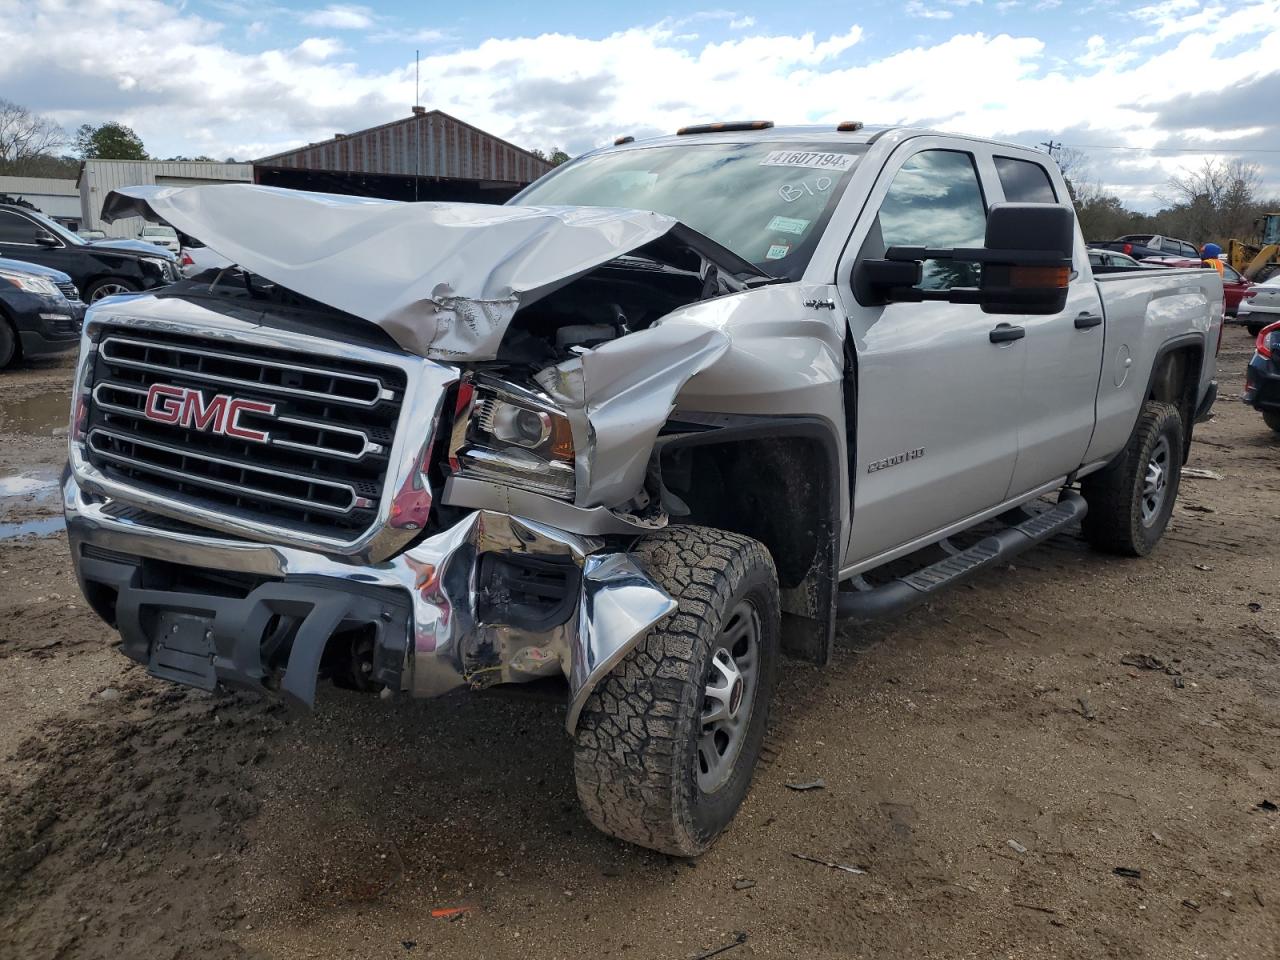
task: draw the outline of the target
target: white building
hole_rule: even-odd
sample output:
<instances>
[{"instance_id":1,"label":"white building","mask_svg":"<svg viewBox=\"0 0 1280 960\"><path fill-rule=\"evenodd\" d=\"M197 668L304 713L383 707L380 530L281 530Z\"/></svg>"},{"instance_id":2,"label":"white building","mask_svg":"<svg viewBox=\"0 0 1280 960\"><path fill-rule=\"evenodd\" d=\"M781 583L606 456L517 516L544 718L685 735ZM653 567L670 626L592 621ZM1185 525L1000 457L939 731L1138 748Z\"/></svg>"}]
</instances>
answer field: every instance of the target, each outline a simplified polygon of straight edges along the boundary
<instances>
[{"instance_id":1,"label":"white building","mask_svg":"<svg viewBox=\"0 0 1280 960\"><path fill-rule=\"evenodd\" d=\"M27 201L47 216L77 228L82 215L80 193L75 180L68 179L6 176L0 176L0 194Z\"/></svg>"},{"instance_id":2,"label":"white building","mask_svg":"<svg viewBox=\"0 0 1280 960\"><path fill-rule=\"evenodd\" d=\"M253 183L253 166L249 164L196 161L155 161L99 160L84 160L78 182L81 228L102 230L110 237L136 237L144 224L142 218L129 218L109 224L103 222L100 217L103 201L112 190L123 186L154 185L183 186L217 183Z\"/></svg>"}]
</instances>

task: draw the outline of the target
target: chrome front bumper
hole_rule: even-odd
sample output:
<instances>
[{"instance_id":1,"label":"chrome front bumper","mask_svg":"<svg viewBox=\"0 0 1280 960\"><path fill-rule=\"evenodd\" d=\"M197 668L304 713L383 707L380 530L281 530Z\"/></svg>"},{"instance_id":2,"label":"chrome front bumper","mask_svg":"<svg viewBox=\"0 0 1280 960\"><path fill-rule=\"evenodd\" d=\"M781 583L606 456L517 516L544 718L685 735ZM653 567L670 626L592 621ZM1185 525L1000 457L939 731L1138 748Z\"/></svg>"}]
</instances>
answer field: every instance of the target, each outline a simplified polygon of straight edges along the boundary
<instances>
[{"instance_id":1,"label":"chrome front bumper","mask_svg":"<svg viewBox=\"0 0 1280 960\"><path fill-rule=\"evenodd\" d=\"M292 583L316 596L318 589L362 595L385 587L407 600L409 620L399 689L418 697L433 697L458 688L533 680L561 673L570 688L566 726L572 733L584 702L594 687L655 623L677 608L674 600L651 581L627 553L607 552L604 540L570 534L533 521L483 509L395 557L378 563L345 562L304 550L169 529L137 519L137 512L108 510L112 502L86 493L69 474L62 489L73 562L84 586L85 544L97 549L98 556L119 555L210 570L254 575L272 583L276 595ZM477 615L478 561L489 552L569 560L580 570L580 594L575 611L560 625L539 633L506 624L480 622ZM236 657L219 657L219 674L234 670L241 686L253 686L260 633L251 635L220 636L218 643L234 646ZM322 651L297 649L304 632L300 631L286 669L313 669ZM164 595L139 589L135 602L163 610ZM247 650L255 661L243 670L232 661L243 662ZM227 629L214 624L210 634Z\"/></svg>"}]
</instances>

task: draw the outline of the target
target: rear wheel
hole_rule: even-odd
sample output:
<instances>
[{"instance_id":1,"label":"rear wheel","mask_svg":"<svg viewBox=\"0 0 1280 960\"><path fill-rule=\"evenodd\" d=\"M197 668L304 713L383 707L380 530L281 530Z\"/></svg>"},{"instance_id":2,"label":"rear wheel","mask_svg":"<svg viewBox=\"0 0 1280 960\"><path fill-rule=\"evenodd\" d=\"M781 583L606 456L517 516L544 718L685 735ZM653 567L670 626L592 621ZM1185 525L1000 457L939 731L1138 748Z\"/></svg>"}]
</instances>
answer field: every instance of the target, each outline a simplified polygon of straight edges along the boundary
<instances>
[{"instance_id":1,"label":"rear wheel","mask_svg":"<svg viewBox=\"0 0 1280 960\"><path fill-rule=\"evenodd\" d=\"M1267 426L1274 431L1280 433L1280 410L1266 410L1262 412L1264 420Z\"/></svg>"},{"instance_id":2,"label":"rear wheel","mask_svg":"<svg viewBox=\"0 0 1280 960\"><path fill-rule=\"evenodd\" d=\"M1250 336L1257 337L1261 332L1265 325L1260 323L1247 323L1246 328Z\"/></svg>"},{"instance_id":3,"label":"rear wheel","mask_svg":"<svg viewBox=\"0 0 1280 960\"><path fill-rule=\"evenodd\" d=\"M1085 478L1080 487L1090 509L1082 522L1083 535L1094 548L1107 552L1132 556L1147 556L1161 538L1171 516L1179 485L1183 444L1183 425L1177 409L1172 404L1150 401L1143 406L1138 422L1123 453L1105 469Z\"/></svg>"},{"instance_id":4,"label":"rear wheel","mask_svg":"<svg viewBox=\"0 0 1280 960\"><path fill-rule=\"evenodd\" d=\"M108 296L132 293L137 291L137 285L131 281L122 278L108 277L96 281L89 286L85 293L85 299L87 303L95 303Z\"/></svg>"},{"instance_id":5,"label":"rear wheel","mask_svg":"<svg viewBox=\"0 0 1280 960\"><path fill-rule=\"evenodd\" d=\"M748 790L766 730L769 704L780 654L780 612L776 574L767 549L758 542L736 534L695 526L675 526L643 539L633 553L652 578L678 602L680 608L653 628L587 699L575 735L575 775L580 803L592 823L604 832L638 845L680 856L703 853L732 820Z\"/></svg>"}]
</instances>

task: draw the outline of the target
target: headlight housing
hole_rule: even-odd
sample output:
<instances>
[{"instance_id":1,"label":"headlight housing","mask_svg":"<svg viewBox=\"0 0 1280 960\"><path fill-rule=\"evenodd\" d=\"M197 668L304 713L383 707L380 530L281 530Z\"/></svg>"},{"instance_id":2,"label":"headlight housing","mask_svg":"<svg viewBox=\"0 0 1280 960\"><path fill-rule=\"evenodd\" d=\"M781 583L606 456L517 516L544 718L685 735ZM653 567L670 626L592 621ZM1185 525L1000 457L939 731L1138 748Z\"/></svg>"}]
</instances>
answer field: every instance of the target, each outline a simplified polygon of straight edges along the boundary
<instances>
[{"instance_id":1,"label":"headlight housing","mask_svg":"<svg viewBox=\"0 0 1280 960\"><path fill-rule=\"evenodd\" d=\"M60 292L56 285L50 280L44 277L28 274L0 270L0 281L5 281L27 292L47 296L59 296Z\"/></svg>"},{"instance_id":2,"label":"headlight housing","mask_svg":"<svg viewBox=\"0 0 1280 960\"><path fill-rule=\"evenodd\" d=\"M570 423L561 409L546 395L491 378L479 375L460 384L455 424L449 450L449 468L455 476L512 486L564 500L575 498L575 454Z\"/></svg>"}]
</instances>

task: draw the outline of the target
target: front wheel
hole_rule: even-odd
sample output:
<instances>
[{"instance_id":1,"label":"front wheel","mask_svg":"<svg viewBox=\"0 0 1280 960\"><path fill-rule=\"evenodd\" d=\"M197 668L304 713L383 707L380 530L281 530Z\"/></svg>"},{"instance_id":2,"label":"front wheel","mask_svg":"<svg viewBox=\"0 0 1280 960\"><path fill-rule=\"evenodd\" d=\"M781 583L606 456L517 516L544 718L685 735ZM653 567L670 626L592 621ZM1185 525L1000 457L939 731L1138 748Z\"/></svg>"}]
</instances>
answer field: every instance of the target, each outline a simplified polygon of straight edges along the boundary
<instances>
[{"instance_id":1,"label":"front wheel","mask_svg":"<svg viewBox=\"0 0 1280 960\"><path fill-rule=\"evenodd\" d=\"M1172 404L1150 401L1143 406L1136 426L1123 453L1104 469L1085 478L1080 489L1090 508L1081 524L1085 538L1094 548L1107 552L1131 556L1147 556L1159 541L1171 517L1179 486L1183 445L1183 424L1177 409Z\"/></svg>"},{"instance_id":2,"label":"front wheel","mask_svg":"<svg viewBox=\"0 0 1280 960\"><path fill-rule=\"evenodd\" d=\"M1263 410L1263 415L1264 421L1269 428L1280 434L1280 410Z\"/></svg>"},{"instance_id":3,"label":"front wheel","mask_svg":"<svg viewBox=\"0 0 1280 960\"><path fill-rule=\"evenodd\" d=\"M5 368L18 356L18 339L14 329L4 317L0 315L0 371Z\"/></svg>"},{"instance_id":4,"label":"front wheel","mask_svg":"<svg viewBox=\"0 0 1280 960\"><path fill-rule=\"evenodd\" d=\"M1260 323L1246 323L1246 328L1250 336L1251 336L1256 338L1261 332L1265 325Z\"/></svg>"},{"instance_id":5,"label":"front wheel","mask_svg":"<svg viewBox=\"0 0 1280 960\"><path fill-rule=\"evenodd\" d=\"M704 853L734 817L748 790L766 730L769 704L780 655L780 605L775 567L766 548L754 539L710 528L680 525L650 535L638 543L633 555L650 576L679 603L678 609L654 627L594 690L582 710L575 736L575 776L579 800L590 821L603 832L635 844L680 857Z\"/></svg>"},{"instance_id":6,"label":"front wheel","mask_svg":"<svg viewBox=\"0 0 1280 960\"><path fill-rule=\"evenodd\" d=\"M137 291L137 285L131 281L121 278L108 277L96 281L89 286L85 292L85 301L91 304L110 296L133 293Z\"/></svg>"}]
</instances>

